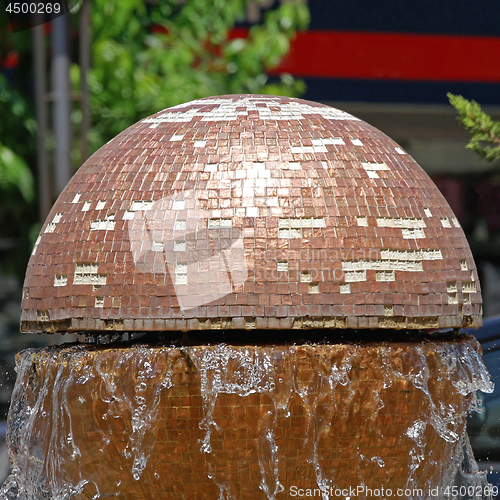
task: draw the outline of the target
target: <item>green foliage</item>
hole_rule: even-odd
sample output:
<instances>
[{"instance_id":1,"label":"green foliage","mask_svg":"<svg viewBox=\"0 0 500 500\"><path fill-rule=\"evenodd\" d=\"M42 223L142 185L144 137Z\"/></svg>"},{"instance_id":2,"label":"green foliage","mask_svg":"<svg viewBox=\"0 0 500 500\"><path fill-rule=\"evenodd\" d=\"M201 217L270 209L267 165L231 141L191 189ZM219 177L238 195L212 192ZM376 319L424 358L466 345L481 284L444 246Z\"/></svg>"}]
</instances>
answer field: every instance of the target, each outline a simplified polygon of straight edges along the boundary
<instances>
[{"instance_id":1,"label":"green foliage","mask_svg":"<svg viewBox=\"0 0 500 500\"><path fill-rule=\"evenodd\" d=\"M33 202L35 193L34 188L34 179L30 169L24 157L30 157L30 149L34 149L34 136L36 128L36 122L32 115L32 111L20 93L11 88L4 75L0 74L0 115L2 119L0 123L0 190L4 191L15 189L19 191L26 202Z\"/></svg>"},{"instance_id":2,"label":"green foliage","mask_svg":"<svg viewBox=\"0 0 500 500\"><path fill-rule=\"evenodd\" d=\"M31 171L24 160L10 149L0 143L0 189L5 191L14 187L18 189L26 202L32 202L34 198L34 179Z\"/></svg>"},{"instance_id":3,"label":"green foliage","mask_svg":"<svg viewBox=\"0 0 500 500\"><path fill-rule=\"evenodd\" d=\"M290 47L290 41L298 29L305 29L309 22L309 11L303 0L290 0L265 13L262 23L251 27L247 38L228 39L229 33L236 23L244 20L249 0L185 0L160 0L155 4L148 4L141 0L94 0L91 5L92 39L92 67L89 74L89 84L91 95L92 130L90 135L91 149L95 150L137 120L165 108L198 98L214 95L242 93L255 93L298 96L305 90L303 82L297 81L290 75L284 75L275 82L268 82L267 71L277 66ZM76 88L79 84L79 67L72 68L72 81ZM161 32L151 30L152 25L161 26Z\"/></svg>"},{"instance_id":4,"label":"green foliage","mask_svg":"<svg viewBox=\"0 0 500 500\"><path fill-rule=\"evenodd\" d=\"M447 94L451 104L456 108L459 114L458 119L471 134L472 138L466 147L476 153L480 158L490 162L500 158L500 122L492 119L489 115L482 111L481 107L477 102L468 100L462 97L449 93Z\"/></svg>"},{"instance_id":5,"label":"green foliage","mask_svg":"<svg viewBox=\"0 0 500 500\"><path fill-rule=\"evenodd\" d=\"M19 64L5 73L0 73L0 251L0 273L15 272L20 279L24 274L30 251L29 232L38 219L38 215L33 205L35 195L33 170L36 162L36 121L34 117L34 104L32 100L30 87L32 62L31 53L31 32L25 31L13 34L8 27L8 18L0 16L0 57L4 60L9 55L18 55Z\"/></svg>"}]
</instances>

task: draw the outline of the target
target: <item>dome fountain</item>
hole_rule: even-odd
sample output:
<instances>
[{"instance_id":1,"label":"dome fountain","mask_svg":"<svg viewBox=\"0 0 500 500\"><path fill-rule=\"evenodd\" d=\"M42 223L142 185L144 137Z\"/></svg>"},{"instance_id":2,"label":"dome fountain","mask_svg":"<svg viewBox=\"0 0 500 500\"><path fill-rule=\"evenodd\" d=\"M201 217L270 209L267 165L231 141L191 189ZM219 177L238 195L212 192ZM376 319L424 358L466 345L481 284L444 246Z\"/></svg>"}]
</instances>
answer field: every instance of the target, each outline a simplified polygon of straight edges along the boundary
<instances>
[{"instance_id":1,"label":"dome fountain","mask_svg":"<svg viewBox=\"0 0 500 500\"><path fill-rule=\"evenodd\" d=\"M1 491L4 499L121 499L274 500L311 496L322 498L466 498L475 487L474 499L490 497L485 477L477 471L466 433L466 413L477 405L476 390L493 391L477 341L458 332L461 327L481 325L481 297L476 267L460 224L432 181L403 149L377 129L340 110L304 100L273 96L229 95L192 101L160 112L133 125L102 147L79 169L56 202L34 246L24 282L21 331L51 334L78 333L83 342L23 351L17 355L17 378L8 419L8 441L12 472Z\"/></svg>"}]
</instances>

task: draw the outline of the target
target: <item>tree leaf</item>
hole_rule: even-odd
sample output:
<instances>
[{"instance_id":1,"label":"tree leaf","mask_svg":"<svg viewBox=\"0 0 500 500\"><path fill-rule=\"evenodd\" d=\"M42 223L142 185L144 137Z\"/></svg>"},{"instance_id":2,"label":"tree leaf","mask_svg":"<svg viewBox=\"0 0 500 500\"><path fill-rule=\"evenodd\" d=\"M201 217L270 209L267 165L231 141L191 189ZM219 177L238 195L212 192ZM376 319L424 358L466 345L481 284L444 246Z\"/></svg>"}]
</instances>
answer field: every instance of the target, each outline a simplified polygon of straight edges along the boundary
<instances>
[{"instance_id":1,"label":"tree leaf","mask_svg":"<svg viewBox=\"0 0 500 500\"><path fill-rule=\"evenodd\" d=\"M32 202L34 199L34 178L26 162L19 156L6 146L0 144L0 189L7 190L13 187L18 189L26 202Z\"/></svg>"}]
</instances>

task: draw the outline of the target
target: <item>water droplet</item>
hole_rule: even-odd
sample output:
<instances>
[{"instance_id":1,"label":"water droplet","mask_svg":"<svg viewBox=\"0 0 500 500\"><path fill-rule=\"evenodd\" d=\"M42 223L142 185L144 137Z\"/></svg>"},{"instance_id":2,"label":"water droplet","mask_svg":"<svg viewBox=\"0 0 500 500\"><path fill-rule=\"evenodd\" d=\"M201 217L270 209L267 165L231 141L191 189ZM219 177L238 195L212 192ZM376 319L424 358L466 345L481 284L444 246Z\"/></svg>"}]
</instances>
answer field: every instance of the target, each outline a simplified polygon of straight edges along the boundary
<instances>
[{"instance_id":1,"label":"water droplet","mask_svg":"<svg viewBox=\"0 0 500 500\"><path fill-rule=\"evenodd\" d=\"M382 458L378 457L379 456L375 456L371 458L372 463L373 462L376 462L379 467L385 467L385 463Z\"/></svg>"}]
</instances>

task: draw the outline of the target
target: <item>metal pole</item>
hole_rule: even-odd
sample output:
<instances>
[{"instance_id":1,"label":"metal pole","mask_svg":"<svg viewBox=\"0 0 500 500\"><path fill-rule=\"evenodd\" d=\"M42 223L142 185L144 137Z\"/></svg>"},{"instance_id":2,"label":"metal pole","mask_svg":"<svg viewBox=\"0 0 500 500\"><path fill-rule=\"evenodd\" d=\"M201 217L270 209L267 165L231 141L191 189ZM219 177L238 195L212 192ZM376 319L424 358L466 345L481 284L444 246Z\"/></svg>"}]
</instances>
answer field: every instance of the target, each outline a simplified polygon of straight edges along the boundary
<instances>
[{"instance_id":1,"label":"metal pole","mask_svg":"<svg viewBox=\"0 0 500 500\"><path fill-rule=\"evenodd\" d=\"M70 115L71 109L70 94L69 71L68 40L68 13L52 20L53 40L52 83L54 99L53 112L53 126L55 139L54 162L54 181L56 194L59 194L70 180L72 174L70 153L71 149L70 143L71 139L71 122Z\"/></svg>"},{"instance_id":2,"label":"metal pole","mask_svg":"<svg viewBox=\"0 0 500 500\"><path fill-rule=\"evenodd\" d=\"M89 90L87 77L90 64L90 0L83 0L80 18L80 62L81 84L81 110L82 114L81 133L81 159L82 163L89 157L89 142L88 140L90 128Z\"/></svg>"},{"instance_id":3,"label":"metal pole","mask_svg":"<svg viewBox=\"0 0 500 500\"><path fill-rule=\"evenodd\" d=\"M34 21L35 26L33 32L34 67L35 79L35 94L37 126L37 138L38 182L39 216L41 221L45 220L50 210L52 203L52 197L51 182L46 144L46 139L48 127L48 118L46 94L46 56L44 28L42 22L42 15L36 14Z\"/></svg>"}]
</instances>

